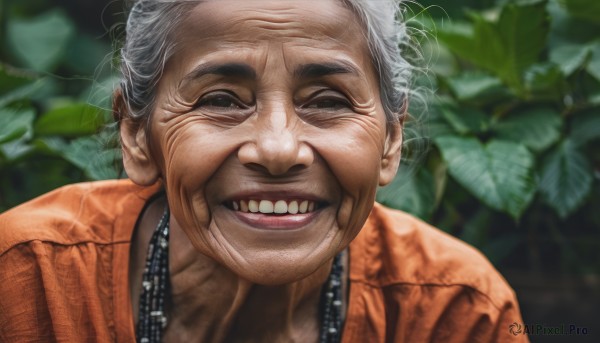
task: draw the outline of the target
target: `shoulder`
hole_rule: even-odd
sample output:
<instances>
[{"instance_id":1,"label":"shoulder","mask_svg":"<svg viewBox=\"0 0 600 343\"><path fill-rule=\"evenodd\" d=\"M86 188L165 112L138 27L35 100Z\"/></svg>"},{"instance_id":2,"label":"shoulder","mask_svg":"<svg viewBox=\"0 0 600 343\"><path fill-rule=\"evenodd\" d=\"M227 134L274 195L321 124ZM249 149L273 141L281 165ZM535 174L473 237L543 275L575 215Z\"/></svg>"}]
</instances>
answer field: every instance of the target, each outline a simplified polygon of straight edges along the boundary
<instances>
[{"instance_id":1,"label":"shoulder","mask_svg":"<svg viewBox=\"0 0 600 343\"><path fill-rule=\"evenodd\" d=\"M113 180L69 185L48 193L12 209L0 215L0 295L0 341L115 341L115 328L118 317L128 313L126 300L127 269L130 239L138 217L149 198L158 191L159 185L148 187L140 187L127 180ZM76 290L77 302L73 297L75 293L66 290Z\"/></svg>"},{"instance_id":2,"label":"shoulder","mask_svg":"<svg viewBox=\"0 0 600 343\"><path fill-rule=\"evenodd\" d=\"M0 256L15 246L33 241L39 241L62 245L71 245L85 242L106 243L124 238L116 236L111 230L117 220L135 221L147 199L157 191L156 187L147 188L138 186L127 180L111 180L105 181L83 183L64 186L9 210L0 215Z\"/></svg>"},{"instance_id":3,"label":"shoulder","mask_svg":"<svg viewBox=\"0 0 600 343\"><path fill-rule=\"evenodd\" d=\"M344 334L348 341L364 341L377 336L379 341L410 342L528 342L526 336L515 337L507 330L512 322L522 322L515 294L504 279L484 256L474 248L408 214L376 204L362 230L350 246L350 302Z\"/></svg>"},{"instance_id":4,"label":"shoulder","mask_svg":"<svg viewBox=\"0 0 600 343\"><path fill-rule=\"evenodd\" d=\"M350 248L361 251L362 259L369 262L362 264L362 271L356 276L362 278L365 282L382 287L404 285L408 286L447 289L451 288L471 291L498 309L504 306L507 301L512 301L515 297L514 293L503 277L478 250L450 235L408 214L376 204L373 209L365 226Z\"/></svg>"}]
</instances>

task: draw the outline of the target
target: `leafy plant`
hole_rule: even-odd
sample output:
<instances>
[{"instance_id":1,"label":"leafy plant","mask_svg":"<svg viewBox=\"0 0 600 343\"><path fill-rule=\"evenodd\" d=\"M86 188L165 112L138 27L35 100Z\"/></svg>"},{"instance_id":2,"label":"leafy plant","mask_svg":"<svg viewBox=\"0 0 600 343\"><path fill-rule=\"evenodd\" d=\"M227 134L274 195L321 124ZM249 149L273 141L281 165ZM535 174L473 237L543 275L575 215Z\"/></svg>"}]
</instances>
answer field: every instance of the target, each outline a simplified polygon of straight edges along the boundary
<instances>
[{"instance_id":1,"label":"leafy plant","mask_svg":"<svg viewBox=\"0 0 600 343\"><path fill-rule=\"evenodd\" d=\"M557 256L564 259L560 265L571 271L599 273L600 223L591 203L599 203L600 137L600 39L590 32L600 32L600 15L595 1L579 0L557 1L502 1L477 10L463 6L462 15L447 19L444 14L436 16L434 7L427 13L415 8L414 26L434 29L438 42L424 41L425 51L429 51L436 89L436 97L430 106L429 120L431 148L425 154L425 163L415 166L417 178L401 173L390 187L380 192L378 199L388 205L413 212L482 249L497 264L522 268L525 261L534 269L552 268ZM536 254L547 246L554 247L559 254L545 252L543 258ZM431 191L423 191L437 186L433 193L442 194L440 201L431 201ZM449 182L435 182L417 175L434 175ZM405 195L404 188L421 190ZM594 237L582 245L580 237ZM443 7L457 13L450 3ZM416 212L414 204L420 204Z\"/></svg>"},{"instance_id":2,"label":"leafy plant","mask_svg":"<svg viewBox=\"0 0 600 343\"><path fill-rule=\"evenodd\" d=\"M106 55L110 55L110 45L106 42L91 38L88 33L78 31L75 24L64 10L55 8L49 3L39 7L12 1L1 5L0 14L2 18L0 56L0 212L59 186L74 182L119 177L113 164L118 158L117 150L107 147L109 133L102 130L109 121L109 102L113 81L107 68L101 68ZM85 58L73 54L84 51ZM95 77L106 81L93 83ZM80 73L87 76L69 76Z\"/></svg>"}]
</instances>

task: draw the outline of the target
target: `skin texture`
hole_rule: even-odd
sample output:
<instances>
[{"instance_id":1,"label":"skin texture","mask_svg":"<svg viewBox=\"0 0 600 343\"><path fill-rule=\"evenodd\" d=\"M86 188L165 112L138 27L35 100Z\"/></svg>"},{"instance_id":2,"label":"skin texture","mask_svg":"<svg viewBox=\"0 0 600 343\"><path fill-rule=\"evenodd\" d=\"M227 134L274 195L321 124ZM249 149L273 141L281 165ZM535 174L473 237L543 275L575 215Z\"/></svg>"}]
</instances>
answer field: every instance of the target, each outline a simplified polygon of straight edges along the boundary
<instances>
[{"instance_id":1,"label":"skin texture","mask_svg":"<svg viewBox=\"0 0 600 343\"><path fill-rule=\"evenodd\" d=\"M319 323L317 313L320 290L330 271L332 258L347 247L360 230L372 208L377 186L389 183L395 175L400 156L401 138L400 123L393 123L388 131L378 91L378 82L359 23L352 12L337 1L251 1L208 1L197 5L177 30L176 49L158 85L157 100L148 128L126 119L120 123L125 167L130 179L139 184L150 185L160 178L164 184L171 213L170 267L173 298L165 340L209 342L262 341L317 341ZM318 200L320 205L307 225L291 230L264 229L242 222L226 204L237 198L277 198L300 196ZM159 200L142 215L134 240L130 273L132 300L140 296L136 288L143 264L143 252L164 206ZM123 101L116 94L116 110L124 111Z\"/></svg>"}]
</instances>

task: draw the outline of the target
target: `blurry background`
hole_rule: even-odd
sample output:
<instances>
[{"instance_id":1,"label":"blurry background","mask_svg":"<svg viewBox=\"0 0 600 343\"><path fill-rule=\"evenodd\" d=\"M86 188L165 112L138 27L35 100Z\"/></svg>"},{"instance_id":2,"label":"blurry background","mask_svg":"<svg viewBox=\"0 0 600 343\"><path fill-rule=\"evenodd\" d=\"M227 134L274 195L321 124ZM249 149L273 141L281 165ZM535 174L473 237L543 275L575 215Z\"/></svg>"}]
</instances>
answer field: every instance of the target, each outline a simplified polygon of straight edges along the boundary
<instances>
[{"instance_id":1,"label":"blurry background","mask_svg":"<svg viewBox=\"0 0 600 343\"><path fill-rule=\"evenodd\" d=\"M422 48L421 57L408 49L404 53L422 61L417 84L428 105L413 100L410 111L413 118L406 123L404 161L395 182L378 193L378 200L388 206L405 210L479 248L506 277L517 292L526 324L588 328L588 335L576 336L531 335L531 342L600 342L600 0L501 1L457 0L440 2L429 0L407 6L408 24ZM118 151L114 144L114 129L110 125L110 96L119 77L114 66L123 29L125 6L121 0L3 0L0 4L0 212L67 183L121 177Z\"/></svg>"}]
</instances>

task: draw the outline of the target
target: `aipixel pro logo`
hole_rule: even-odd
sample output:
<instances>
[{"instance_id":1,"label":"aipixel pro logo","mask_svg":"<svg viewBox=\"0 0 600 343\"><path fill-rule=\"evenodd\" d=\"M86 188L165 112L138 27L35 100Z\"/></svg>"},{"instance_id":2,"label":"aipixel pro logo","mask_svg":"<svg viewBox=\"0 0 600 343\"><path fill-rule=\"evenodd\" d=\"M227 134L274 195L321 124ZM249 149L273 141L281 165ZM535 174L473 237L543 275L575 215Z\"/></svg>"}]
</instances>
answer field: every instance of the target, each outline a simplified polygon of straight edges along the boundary
<instances>
[{"instance_id":1,"label":"aipixel pro logo","mask_svg":"<svg viewBox=\"0 0 600 343\"><path fill-rule=\"evenodd\" d=\"M589 329L586 327L579 326L572 324L567 325L563 323L555 326L551 326L544 324L522 324L515 321L507 327L512 335L516 336L520 334L532 336L560 336L583 335L588 335Z\"/></svg>"},{"instance_id":2,"label":"aipixel pro logo","mask_svg":"<svg viewBox=\"0 0 600 343\"><path fill-rule=\"evenodd\" d=\"M515 322L509 325L509 332L514 335L516 336L521 333L522 333L522 325L516 322Z\"/></svg>"}]
</instances>

